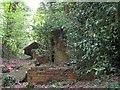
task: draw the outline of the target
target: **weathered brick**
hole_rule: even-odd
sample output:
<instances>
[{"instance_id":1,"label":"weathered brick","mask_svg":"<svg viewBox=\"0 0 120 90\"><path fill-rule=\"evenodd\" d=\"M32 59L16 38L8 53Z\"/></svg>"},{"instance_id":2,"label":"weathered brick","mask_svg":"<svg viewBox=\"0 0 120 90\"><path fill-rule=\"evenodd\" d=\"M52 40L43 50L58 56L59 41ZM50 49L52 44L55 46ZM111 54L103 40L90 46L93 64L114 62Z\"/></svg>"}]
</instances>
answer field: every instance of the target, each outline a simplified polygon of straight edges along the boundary
<instances>
[{"instance_id":1,"label":"weathered brick","mask_svg":"<svg viewBox=\"0 0 120 90\"><path fill-rule=\"evenodd\" d=\"M63 68L60 69L58 68L49 69L49 67L43 68L45 67L34 67L30 70L29 71L28 75L27 73L28 77L28 81L30 81L36 83L41 82L45 82L51 80L68 80L66 79L71 80L76 80L76 76L75 72L71 69L68 68L67 70Z\"/></svg>"}]
</instances>

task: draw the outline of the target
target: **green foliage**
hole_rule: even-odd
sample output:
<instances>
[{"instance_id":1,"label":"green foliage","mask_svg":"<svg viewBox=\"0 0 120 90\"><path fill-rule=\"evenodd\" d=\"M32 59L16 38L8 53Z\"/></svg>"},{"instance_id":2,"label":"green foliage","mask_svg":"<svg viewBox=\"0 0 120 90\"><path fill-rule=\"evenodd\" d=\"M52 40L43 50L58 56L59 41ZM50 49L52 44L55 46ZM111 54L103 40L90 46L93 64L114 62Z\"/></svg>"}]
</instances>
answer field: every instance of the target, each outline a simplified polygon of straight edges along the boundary
<instances>
[{"instance_id":1,"label":"green foliage","mask_svg":"<svg viewBox=\"0 0 120 90\"><path fill-rule=\"evenodd\" d=\"M29 39L28 34L26 31L26 28L27 30L29 24L27 18L29 15L28 11L29 11L28 7L26 6L25 5L23 2L4 2L0 3L2 4L2 9L4 12L2 13L4 17L3 18L2 26L1 28L3 32L1 33L3 33L2 38L3 39L2 42L3 53L3 57L10 58L12 55L12 57L15 56L19 56L19 55L22 51L23 48L26 43L27 40L27 43Z\"/></svg>"},{"instance_id":2,"label":"green foliage","mask_svg":"<svg viewBox=\"0 0 120 90\"><path fill-rule=\"evenodd\" d=\"M78 62L82 59L87 69L86 70L87 73L93 71L93 70L95 71L95 75L99 75L105 73L109 74L111 72L109 72L112 67L112 64L113 60L119 56L118 51L120 50L116 50L119 48L117 46L112 43L116 40L118 40L119 36L117 28L118 23L117 16L117 4L115 3L73 3L72 2L71 7L72 8L70 16L73 18L75 18L75 20L72 20L72 23L75 23L73 30L73 36L70 36L70 40L72 41L73 39L73 44L72 46L74 54L73 57L74 55L73 61L76 60ZM81 51L82 53L82 58L81 58L80 53ZM81 73L80 71L79 73Z\"/></svg>"},{"instance_id":3,"label":"green foliage","mask_svg":"<svg viewBox=\"0 0 120 90\"><path fill-rule=\"evenodd\" d=\"M34 88L35 84L34 86L34 83L30 82L29 81L25 87L28 88Z\"/></svg>"},{"instance_id":4,"label":"green foliage","mask_svg":"<svg viewBox=\"0 0 120 90\"><path fill-rule=\"evenodd\" d=\"M72 81L66 80L68 81L64 80L60 80L62 81L53 81L50 83L48 83L50 89L51 88L67 88L65 86L69 87L69 86L74 84L76 82Z\"/></svg>"},{"instance_id":5,"label":"green foliage","mask_svg":"<svg viewBox=\"0 0 120 90\"><path fill-rule=\"evenodd\" d=\"M120 83L118 82L112 82L108 83L108 88L115 88L113 89L118 88L119 90L120 86Z\"/></svg>"},{"instance_id":6,"label":"green foliage","mask_svg":"<svg viewBox=\"0 0 120 90\"><path fill-rule=\"evenodd\" d=\"M49 32L55 30L57 30L63 28L68 31L67 32L67 41L68 45L71 49L72 54L71 59L72 66L75 68L79 76L85 76L85 73L88 77L89 73L90 73L94 75L99 76L102 74L110 74L111 72L115 73L115 68L113 68L112 64L116 64L114 63L118 60L115 60L119 57L119 51L120 53L119 44L119 33L117 28L118 24L117 5L119 4L115 3L83 3L71 2L67 3L48 3L46 4L42 3L40 8L38 10L35 19L37 19L40 21L35 22L35 25L33 25L36 34L35 34L38 41L45 42L49 42L49 43L45 45L49 45L50 43L50 37L51 39ZM81 60L83 64L80 67L78 63L81 63ZM42 16L43 18L40 17Z\"/></svg>"},{"instance_id":7,"label":"green foliage","mask_svg":"<svg viewBox=\"0 0 120 90\"><path fill-rule=\"evenodd\" d=\"M32 49L31 51L36 53L38 55L48 55L48 50L45 50L41 48L37 48L39 49Z\"/></svg>"},{"instance_id":8,"label":"green foliage","mask_svg":"<svg viewBox=\"0 0 120 90\"><path fill-rule=\"evenodd\" d=\"M11 72L9 71L11 70L6 67L2 67L2 73L6 73Z\"/></svg>"},{"instance_id":9,"label":"green foliage","mask_svg":"<svg viewBox=\"0 0 120 90\"><path fill-rule=\"evenodd\" d=\"M4 87L12 87L15 83L15 77L11 75L8 75L8 74L4 76L2 82L3 80L2 85Z\"/></svg>"}]
</instances>

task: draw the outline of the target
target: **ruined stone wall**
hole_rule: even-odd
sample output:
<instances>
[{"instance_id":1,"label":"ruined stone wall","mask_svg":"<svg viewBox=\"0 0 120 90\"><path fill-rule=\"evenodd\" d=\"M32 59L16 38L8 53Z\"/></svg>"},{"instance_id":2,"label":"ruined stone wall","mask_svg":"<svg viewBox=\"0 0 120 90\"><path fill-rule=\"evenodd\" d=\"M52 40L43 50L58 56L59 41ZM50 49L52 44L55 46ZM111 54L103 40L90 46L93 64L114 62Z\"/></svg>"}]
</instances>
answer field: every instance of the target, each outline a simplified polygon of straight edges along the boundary
<instances>
[{"instance_id":1,"label":"ruined stone wall","mask_svg":"<svg viewBox=\"0 0 120 90\"><path fill-rule=\"evenodd\" d=\"M51 67L31 67L33 68L29 70L27 74L27 80L28 82L39 83L40 82L44 83L48 81L57 80L76 80L76 76L75 72L71 69L69 68L65 68L61 67L57 68L53 67L55 68Z\"/></svg>"},{"instance_id":2,"label":"ruined stone wall","mask_svg":"<svg viewBox=\"0 0 120 90\"><path fill-rule=\"evenodd\" d=\"M54 53L55 63L66 62L70 62L70 53L67 52L69 52L68 47L63 44L65 42L57 42L59 43L55 46L57 47L54 47L54 51L56 51Z\"/></svg>"}]
</instances>

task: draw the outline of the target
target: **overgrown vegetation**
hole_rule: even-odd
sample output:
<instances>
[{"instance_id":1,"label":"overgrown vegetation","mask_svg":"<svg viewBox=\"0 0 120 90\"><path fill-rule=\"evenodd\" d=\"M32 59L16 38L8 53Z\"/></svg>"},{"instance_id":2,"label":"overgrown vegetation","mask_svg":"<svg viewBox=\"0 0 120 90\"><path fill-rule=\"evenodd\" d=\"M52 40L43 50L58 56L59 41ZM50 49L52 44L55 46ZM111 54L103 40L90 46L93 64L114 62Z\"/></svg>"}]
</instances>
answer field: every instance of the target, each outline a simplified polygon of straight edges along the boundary
<instances>
[{"instance_id":1,"label":"overgrown vegetation","mask_svg":"<svg viewBox=\"0 0 120 90\"><path fill-rule=\"evenodd\" d=\"M35 16L35 21L33 26L36 34L36 38L40 41L46 42L46 40L50 41L50 38L48 32L58 29L63 29L67 31L67 41L68 45L71 49L72 54L71 59L72 66L75 67L76 70L79 76L80 77L84 77L83 76L93 74L97 76L101 75L102 74L111 74L116 72L117 71L118 72L116 68L118 68L120 63L118 59L120 51L119 47L120 43L119 43L118 22L118 13L117 9L118 5L117 3L75 3L69 2L71 3L46 3L48 4L41 3L41 6L38 10ZM40 37L44 37L44 39L42 38Z\"/></svg>"},{"instance_id":2,"label":"overgrown vegetation","mask_svg":"<svg viewBox=\"0 0 120 90\"><path fill-rule=\"evenodd\" d=\"M15 85L15 81L16 81L14 76L10 75L8 75L8 74L4 76L2 80L2 86L5 87L13 87L11 86Z\"/></svg>"},{"instance_id":3,"label":"overgrown vegetation","mask_svg":"<svg viewBox=\"0 0 120 90\"><path fill-rule=\"evenodd\" d=\"M2 57L5 58L3 57L10 59L8 58L19 56L19 55L22 51L23 47L25 46L26 42L29 42L29 38L28 33L26 30L29 26L27 25L29 24L27 18L29 16L29 12L28 12L29 10L27 6L26 7L24 3L16 2L5 2L1 3L1 14L2 24L1 28L2 36L2 54L3 52Z\"/></svg>"},{"instance_id":4,"label":"overgrown vegetation","mask_svg":"<svg viewBox=\"0 0 120 90\"><path fill-rule=\"evenodd\" d=\"M120 59L120 47L119 49L120 43L120 35L118 27L118 3L89 3L75 2L53 3L40 3L40 6L34 15L32 20L31 23L27 23L30 21L26 18L29 16L29 10L27 6L26 7L24 3L14 2L5 2L1 3L2 6L0 19L2 19L2 25L1 29L3 41L2 42L3 57L11 58L10 57L10 55L16 56L20 56L22 52L23 47L31 40L36 41L43 44L44 46L45 44L50 51L51 49L51 38L50 31L54 31L59 29L63 29L66 33L67 39L67 46L71 48L71 66L75 69L77 73L79 78L78 79L84 78L90 76L89 78L98 77L103 74L108 75L118 73L120 72L119 68L120 64L119 57ZM32 28L32 30L27 31L28 28Z\"/></svg>"}]
</instances>

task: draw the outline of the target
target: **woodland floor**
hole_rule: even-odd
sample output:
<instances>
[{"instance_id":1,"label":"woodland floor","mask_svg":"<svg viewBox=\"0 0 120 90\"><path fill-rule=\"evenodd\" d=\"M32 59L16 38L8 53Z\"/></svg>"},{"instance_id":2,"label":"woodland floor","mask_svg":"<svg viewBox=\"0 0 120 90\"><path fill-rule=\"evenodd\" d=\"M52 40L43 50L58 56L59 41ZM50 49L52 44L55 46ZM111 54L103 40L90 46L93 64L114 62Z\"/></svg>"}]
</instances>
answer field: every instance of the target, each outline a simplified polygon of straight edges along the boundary
<instances>
[{"instance_id":1,"label":"woodland floor","mask_svg":"<svg viewBox=\"0 0 120 90\"><path fill-rule=\"evenodd\" d=\"M120 77L118 76L114 76L110 79L105 79L101 81L97 79L91 81L89 80L73 81L55 81L49 82L45 84L43 84L35 85L35 88L82 88L80 87L87 88L109 88L109 86L114 88L116 87L118 87L120 81ZM31 60L10 60L10 62L6 64L13 65L11 64L15 64L21 66L23 66L17 70L12 70L8 73L4 73L7 74L14 75L18 81L25 76L26 72L28 69L28 68L32 67L28 64L30 64ZM25 88L25 86L27 83L28 82L25 82L17 84L13 87L16 88ZM117 86L116 85L117 83Z\"/></svg>"}]
</instances>

